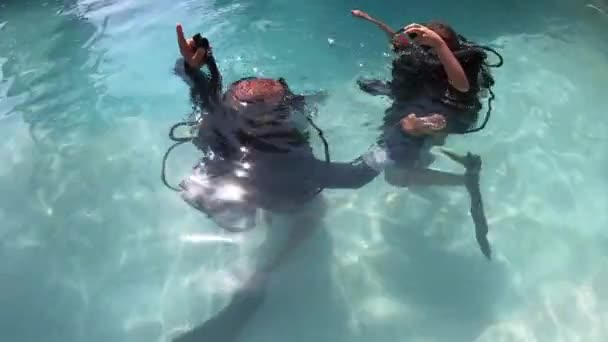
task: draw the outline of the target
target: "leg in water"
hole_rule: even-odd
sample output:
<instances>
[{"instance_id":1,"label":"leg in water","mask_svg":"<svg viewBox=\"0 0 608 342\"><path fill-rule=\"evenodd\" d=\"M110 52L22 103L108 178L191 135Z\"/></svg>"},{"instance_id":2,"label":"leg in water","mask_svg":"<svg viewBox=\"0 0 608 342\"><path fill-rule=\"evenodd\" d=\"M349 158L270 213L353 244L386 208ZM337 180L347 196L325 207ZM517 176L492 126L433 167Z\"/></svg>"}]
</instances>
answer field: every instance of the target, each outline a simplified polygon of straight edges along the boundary
<instances>
[{"instance_id":1,"label":"leg in water","mask_svg":"<svg viewBox=\"0 0 608 342\"><path fill-rule=\"evenodd\" d=\"M428 169L407 169L395 167L387 168L385 172L385 178L389 184L399 187L424 186L464 186L469 194L471 203L470 211L475 227L476 239L483 254L489 259L491 259L492 252L487 236L489 230L487 220L485 215L482 197L480 187L480 174L482 162L479 156L469 153L463 156L447 150L441 150L444 154L454 161L464 166L465 170L465 174L458 174Z\"/></svg>"},{"instance_id":2,"label":"leg in water","mask_svg":"<svg viewBox=\"0 0 608 342\"><path fill-rule=\"evenodd\" d=\"M275 231L289 229L286 241L279 247L278 252L267 260L263 261L249 279L233 296L228 306L213 317L192 330L176 338L172 342L236 342L249 321L253 318L266 299L268 285L272 274L288 261L304 242L320 228L326 211L326 204L322 196L317 196L315 199L290 213L268 216Z\"/></svg>"}]
</instances>

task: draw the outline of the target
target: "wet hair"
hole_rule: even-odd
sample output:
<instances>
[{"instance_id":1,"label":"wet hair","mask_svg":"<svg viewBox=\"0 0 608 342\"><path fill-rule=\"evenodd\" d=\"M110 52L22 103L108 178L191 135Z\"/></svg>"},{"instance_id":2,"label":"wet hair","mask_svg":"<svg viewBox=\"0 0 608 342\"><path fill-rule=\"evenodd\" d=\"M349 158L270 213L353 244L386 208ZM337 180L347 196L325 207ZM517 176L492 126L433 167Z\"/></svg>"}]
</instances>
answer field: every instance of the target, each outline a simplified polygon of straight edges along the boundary
<instances>
[{"instance_id":1,"label":"wet hair","mask_svg":"<svg viewBox=\"0 0 608 342\"><path fill-rule=\"evenodd\" d=\"M286 87L279 81L272 79L263 79L247 78L236 82L231 85L228 93L234 96L237 100L248 103L263 103L276 102L280 101L286 92Z\"/></svg>"},{"instance_id":2,"label":"wet hair","mask_svg":"<svg viewBox=\"0 0 608 342\"><path fill-rule=\"evenodd\" d=\"M293 110L301 110L304 104L303 97L295 94L291 91L284 79L270 79L249 77L237 81L232 84L224 95L224 104L230 107L238 112L240 116L250 121L264 124L281 122L288 118Z\"/></svg>"},{"instance_id":3,"label":"wet hair","mask_svg":"<svg viewBox=\"0 0 608 342\"><path fill-rule=\"evenodd\" d=\"M459 36L458 34L452 27L445 23L440 21L432 21L425 25L425 26L435 32L444 40L451 51L455 51L459 50L461 46Z\"/></svg>"},{"instance_id":4,"label":"wet hair","mask_svg":"<svg viewBox=\"0 0 608 342\"><path fill-rule=\"evenodd\" d=\"M439 21L433 21L429 22L420 24L426 27L438 34L446 43L448 47L451 51L457 51L462 48L461 41L461 36L449 25L443 22ZM394 52L398 53L402 51L403 49L407 49L409 45L406 37L405 43L398 38L403 34L405 29L404 28L400 30L393 36L391 45Z\"/></svg>"},{"instance_id":5,"label":"wet hair","mask_svg":"<svg viewBox=\"0 0 608 342\"><path fill-rule=\"evenodd\" d=\"M235 81L224 95L224 104L227 110L232 111L238 139L242 145L252 145L259 149L277 152L287 152L291 148L308 143L308 137L297 129L292 122L292 112L299 110L303 103L303 98L293 93L283 79L270 79L250 77Z\"/></svg>"}]
</instances>

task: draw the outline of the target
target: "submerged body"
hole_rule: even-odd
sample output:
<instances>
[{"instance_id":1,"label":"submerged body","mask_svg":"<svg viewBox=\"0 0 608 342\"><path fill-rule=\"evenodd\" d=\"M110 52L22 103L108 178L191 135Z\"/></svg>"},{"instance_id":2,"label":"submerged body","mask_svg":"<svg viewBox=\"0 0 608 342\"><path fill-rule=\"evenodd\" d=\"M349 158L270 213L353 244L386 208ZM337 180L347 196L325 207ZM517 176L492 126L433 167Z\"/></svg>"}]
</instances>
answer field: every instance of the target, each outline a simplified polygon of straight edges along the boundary
<instances>
[{"instance_id":1,"label":"submerged body","mask_svg":"<svg viewBox=\"0 0 608 342\"><path fill-rule=\"evenodd\" d=\"M490 259L491 251L487 238L488 228L483 208L479 186L479 176L482 159L469 153L464 157L445 152L452 159L466 167L465 175L460 175L428 169L433 160L430 156L430 148L435 145L444 145L447 136L454 133L463 134L475 132L484 128L489 118L494 94L490 88L495 83L487 67L502 66L502 57L492 49L472 44L458 34L449 26L442 23L432 22L427 25L411 24L400 30L393 30L390 26L360 10L352 10L353 15L375 24L388 36L396 56L393 62L392 79L388 81L363 79L358 81L360 88L369 94L387 96L392 99L392 105L386 110L381 127L380 144L386 146L387 156L393 161L385 171L385 180L394 186L405 187L416 185L464 186L471 197L471 213L475 224L477 240L484 255ZM478 99L485 90L489 93L488 112L482 125L475 128L482 105ZM499 63L494 65L486 64L486 51L491 51L499 57ZM400 127L402 134L396 134Z\"/></svg>"},{"instance_id":2,"label":"submerged body","mask_svg":"<svg viewBox=\"0 0 608 342\"><path fill-rule=\"evenodd\" d=\"M323 98L322 94L300 95L292 93L285 80L250 77L233 82L222 94L222 79L213 56L209 54L205 62L211 72L207 74L181 60L176 65L176 73L190 85L193 103L204 113L196 125L197 131L194 143L205 155L196 165L191 175L180 184L181 196L192 206L208 215L219 225L229 230L244 230L254 227L257 209L261 209L273 212L285 212L296 211L326 188L356 189L375 179L379 172L365 163L361 157L351 162L340 163L330 161L327 154L325 160L316 158L309 142L309 125L314 125L308 116L312 106Z\"/></svg>"}]
</instances>

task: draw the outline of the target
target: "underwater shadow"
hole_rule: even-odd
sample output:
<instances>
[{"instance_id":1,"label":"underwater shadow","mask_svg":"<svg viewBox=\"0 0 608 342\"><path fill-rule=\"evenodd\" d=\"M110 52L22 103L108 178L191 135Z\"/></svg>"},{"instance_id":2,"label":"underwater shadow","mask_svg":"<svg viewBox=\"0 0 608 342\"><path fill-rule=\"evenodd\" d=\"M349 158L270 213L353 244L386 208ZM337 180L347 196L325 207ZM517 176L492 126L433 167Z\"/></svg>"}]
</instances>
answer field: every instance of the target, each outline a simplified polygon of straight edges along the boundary
<instances>
[{"instance_id":1,"label":"underwater shadow","mask_svg":"<svg viewBox=\"0 0 608 342\"><path fill-rule=\"evenodd\" d=\"M330 236L322 224L294 253L291 257L271 273L259 268L241 288L234 293L228 305L216 314L193 329L173 339L172 342L230 342L245 341L249 342L278 341L304 342L313 340L320 341L336 341L335 336L339 336L347 327L343 318L347 314L338 295L332 291L332 277L330 265L333 249ZM267 239L262 248L269 247L277 241L272 236ZM282 229L281 224L273 224L273 229ZM327 336L327 339L319 339L320 335Z\"/></svg>"},{"instance_id":2,"label":"underwater shadow","mask_svg":"<svg viewBox=\"0 0 608 342\"><path fill-rule=\"evenodd\" d=\"M474 341L493 320L496 305L494 301L506 287L508 282L506 270L503 264L495 260L488 261L476 247L472 220L468 215L467 198L463 197L464 203L452 204L448 203L445 197L439 195L439 189L426 209L417 213L417 217L402 220L403 225L395 226L395 224L384 222L382 226L383 235L389 247L405 255L410 262L406 264L390 257L377 258L373 262L374 266L383 276L383 286L387 292L411 305L415 310L416 321L406 333L414 337L424 337L439 341ZM448 213L447 221L442 219L440 225L444 226L446 221L454 228L465 224L471 231L466 233L474 252L467 255L458 254L448 249L446 245L456 238L459 232L448 234L454 236L437 236L441 234L425 234L431 222L438 212ZM404 216L397 206L387 209L389 215ZM442 231L451 227L441 227ZM404 225L410 228L405 230Z\"/></svg>"},{"instance_id":3,"label":"underwater shadow","mask_svg":"<svg viewBox=\"0 0 608 342\"><path fill-rule=\"evenodd\" d=\"M243 330L260 308L266 299L268 291L267 289L270 275L260 272L253 275L249 281L240 289L234 294L229 304L217 314L200 325L172 340L175 342L226 341L237 341Z\"/></svg>"}]
</instances>

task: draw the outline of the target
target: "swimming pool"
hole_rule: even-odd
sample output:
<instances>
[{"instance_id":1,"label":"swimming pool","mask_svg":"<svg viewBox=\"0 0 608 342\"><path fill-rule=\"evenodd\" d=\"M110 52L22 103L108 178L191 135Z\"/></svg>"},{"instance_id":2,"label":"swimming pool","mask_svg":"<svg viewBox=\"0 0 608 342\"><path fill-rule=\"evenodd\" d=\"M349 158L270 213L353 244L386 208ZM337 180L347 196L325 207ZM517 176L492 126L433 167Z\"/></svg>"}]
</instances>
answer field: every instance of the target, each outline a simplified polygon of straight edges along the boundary
<instances>
[{"instance_id":1,"label":"swimming pool","mask_svg":"<svg viewBox=\"0 0 608 342\"><path fill-rule=\"evenodd\" d=\"M202 31L213 41L216 56L227 82L252 74L286 78L295 90L327 89L331 95L316 119L325 130L335 160L349 160L366 149L377 136L376 126L388 102L364 95L354 84L358 76L388 76L390 57L382 35L372 27L350 17L349 10L358 6L395 25L435 18L446 19L470 39L496 47L505 57L505 67L495 70L497 98L491 123L479 134L449 138L450 149L480 153L485 163L481 182L496 257L490 263L481 256L473 238L466 193L460 189L395 189L380 178L359 191L326 191L328 209L324 225L270 281L264 304L243 329L240 341L604 341L608 339L607 171L608 162L605 109L608 105L608 47L605 40L608 17L578 1L461 1L451 6L440 0L420 4L338 1L110 1L4 1L0 3L0 175L0 335L2 341L164 341L208 319L224 307L260 258L271 248L280 229L260 229L241 235L225 234L161 185L159 163L168 144L167 129L190 112L187 88L171 71L178 56L173 26L180 21L190 33ZM174 180L187 173L197 155L193 148L182 147L171 159L169 175ZM219 330L236 331L237 319L220 324ZM458 170L453 164L440 158L435 167Z\"/></svg>"}]
</instances>

